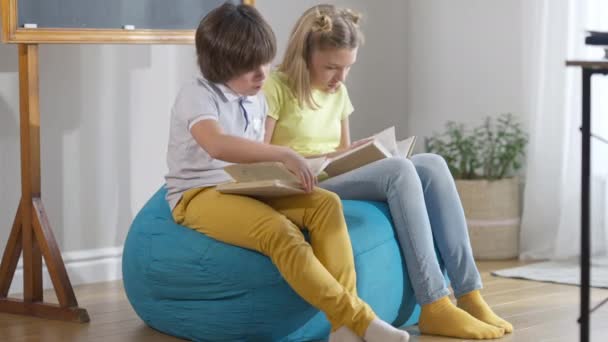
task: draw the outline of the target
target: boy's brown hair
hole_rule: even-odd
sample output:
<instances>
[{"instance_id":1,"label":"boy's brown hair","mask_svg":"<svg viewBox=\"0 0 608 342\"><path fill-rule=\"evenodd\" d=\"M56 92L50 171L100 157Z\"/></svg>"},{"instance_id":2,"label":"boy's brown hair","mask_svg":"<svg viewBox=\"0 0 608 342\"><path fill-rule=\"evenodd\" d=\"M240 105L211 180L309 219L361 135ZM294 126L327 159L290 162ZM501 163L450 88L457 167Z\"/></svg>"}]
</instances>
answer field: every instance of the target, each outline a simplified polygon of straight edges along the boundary
<instances>
[{"instance_id":1,"label":"boy's brown hair","mask_svg":"<svg viewBox=\"0 0 608 342\"><path fill-rule=\"evenodd\" d=\"M209 12L201 21L195 35L195 41L199 67L204 77L208 80L215 83L224 83L235 77L252 70L264 64L270 63L276 54L276 40L273 30L254 7L247 5L237 5L227 2Z\"/></svg>"}]
</instances>

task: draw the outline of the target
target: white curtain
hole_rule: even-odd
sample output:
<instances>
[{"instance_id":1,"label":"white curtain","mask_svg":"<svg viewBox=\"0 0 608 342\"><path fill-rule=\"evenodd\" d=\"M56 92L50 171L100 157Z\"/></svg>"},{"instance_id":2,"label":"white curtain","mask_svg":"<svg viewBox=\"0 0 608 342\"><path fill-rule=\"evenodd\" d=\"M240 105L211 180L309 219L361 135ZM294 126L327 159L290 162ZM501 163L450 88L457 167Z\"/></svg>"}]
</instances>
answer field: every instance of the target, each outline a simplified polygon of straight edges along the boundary
<instances>
[{"instance_id":1,"label":"white curtain","mask_svg":"<svg viewBox=\"0 0 608 342\"><path fill-rule=\"evenodd\" d=\"M585 30L595 30L608 31L608 0L536 0L522 2L525 12L525 53L526 76L525 85L526 103L530 119L529 123L530 139L528 154L521 234L521 259L564 259L580 255L580 188L581 138L579 129L581 122L581 75L579 69L565 67L565 59L601 58L604 52L601 48L584 46ZM592 143L592 215L591 222L593 255L607 255L608 249L608 147L595 139ZM608 76L594 76L592 82L592 132L608 138Z\"/></svg>"}]
</instances>

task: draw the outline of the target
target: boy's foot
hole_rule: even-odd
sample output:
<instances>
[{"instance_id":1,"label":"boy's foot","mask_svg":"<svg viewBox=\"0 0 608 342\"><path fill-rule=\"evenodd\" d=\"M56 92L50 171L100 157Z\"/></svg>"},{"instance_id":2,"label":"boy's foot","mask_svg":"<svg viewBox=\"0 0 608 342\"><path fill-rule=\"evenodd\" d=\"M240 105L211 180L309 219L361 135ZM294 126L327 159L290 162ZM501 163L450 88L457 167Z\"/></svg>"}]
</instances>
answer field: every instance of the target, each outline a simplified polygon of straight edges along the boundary
<instances>
[{"instance_id":1,"label":"boy's foot","mask_svg":"<svg viewBox=\"0 0 608 342\"><path fill-rule=\"evenodd\" d=\"M386 322L379 319L380 318L375 318L370 324L367 329L365 333L364 338L366 342L405 342L409 341L409 334L405 331L396 328L392 326Z\"/></svg>"},{"instance_id":2,"label":"boy's foot","mask_svg":"<svg viewBox=\"0 0 608 342\"><path fill-rule=\"evenodd\" d=\"M329 338L329 342L363 342L364 340L353 332L352 330L345 326L341 327L335 331L330 333Z\"/></svg>"}]
</instances>

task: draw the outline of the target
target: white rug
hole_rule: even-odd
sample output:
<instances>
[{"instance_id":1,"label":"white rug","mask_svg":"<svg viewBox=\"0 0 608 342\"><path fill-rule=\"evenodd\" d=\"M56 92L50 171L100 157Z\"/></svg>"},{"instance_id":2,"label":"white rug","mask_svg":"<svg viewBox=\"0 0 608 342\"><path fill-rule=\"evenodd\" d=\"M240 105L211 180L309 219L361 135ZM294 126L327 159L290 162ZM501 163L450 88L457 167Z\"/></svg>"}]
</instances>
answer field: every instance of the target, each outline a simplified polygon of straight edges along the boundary
<instances>
[{"instance_id":1,"label":"white rug","mask_svg":"<svg viewBox=\"0 0 608 342\"><path fill-rule=\"evenodd\" d=\"M571 260L567 261L553 261L537 263L513 268L496 271L492 272L493 275L511 278L516 278L556 283L576 285L580 285L580 265L578 260ZM608 288L608 257L593 258L591 262L591 286L599 288Z\"/></svg>"}]
</instances>

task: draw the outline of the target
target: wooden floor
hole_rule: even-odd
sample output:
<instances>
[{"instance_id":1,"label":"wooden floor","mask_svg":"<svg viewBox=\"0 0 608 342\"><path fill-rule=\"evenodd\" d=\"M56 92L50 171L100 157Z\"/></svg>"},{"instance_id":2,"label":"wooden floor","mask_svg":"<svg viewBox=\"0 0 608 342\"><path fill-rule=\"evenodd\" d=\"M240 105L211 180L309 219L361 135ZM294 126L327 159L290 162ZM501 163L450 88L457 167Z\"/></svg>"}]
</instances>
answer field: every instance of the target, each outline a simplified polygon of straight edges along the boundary
<instances>
[{"instance_id":1,"label":"wooden floor","mask_svg":"<svg viewBox=\"0 0 608 342\"><path fill-rule=\"evenodd\" d=\"M578 341L578 325L576 321L579 311L578 303L579 287L493 277L488 273L493 270L515 266L518 262L480 262L479 266L483 276L485 288L483 292L486 299L496 312L514 324L516 331L500 340L505 342ZM0 314L0 341L42 341L46 342L63 341L151 341L183 341L155 331L144 325L131 308L125 296L121 281L75 287L80 305L88 310L91 320L89 324L80 324L57 322L5 314ZM608 304L592 314L592 341L598 342L608 341ZM429 336L420 336L416 327L406 329L413 335L412 341L428 342L439 341L457 341L459 340ZM608 296L608 290L594 290L592 292L592 303L595 304ZM45 296L50 302L53 297L52 293L46 292Z\"/></svg>"}]
</instances>

